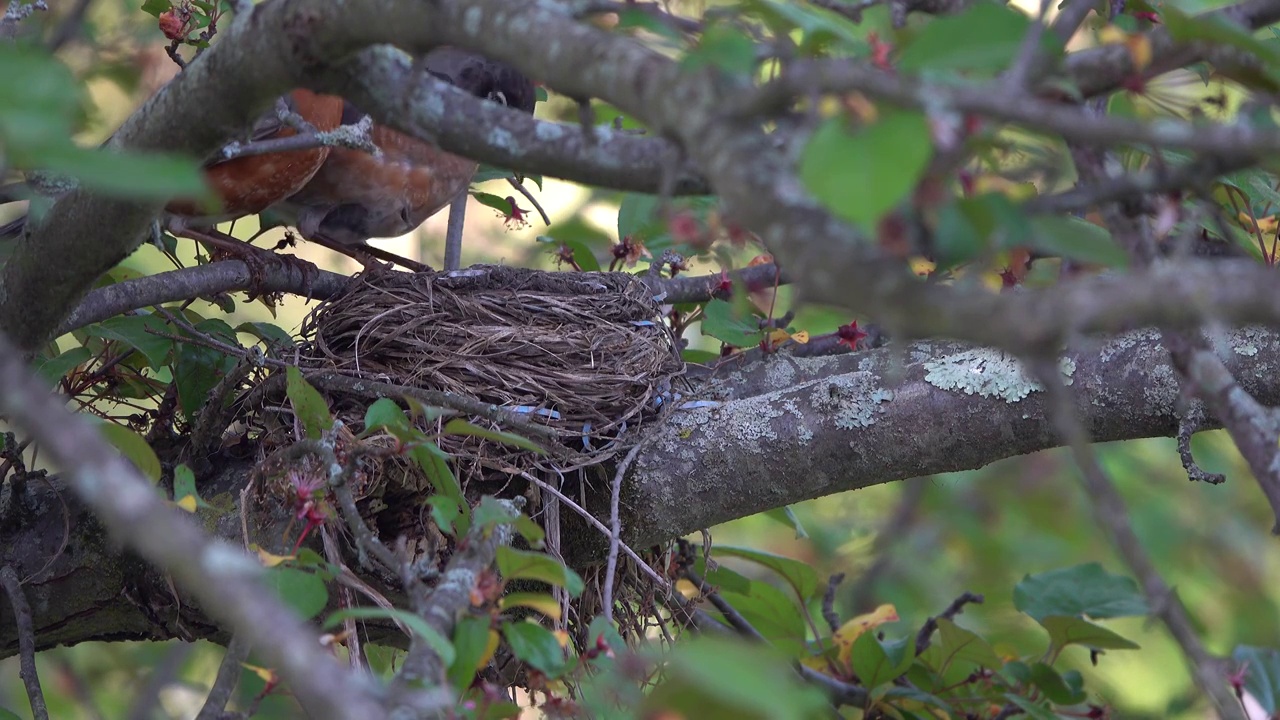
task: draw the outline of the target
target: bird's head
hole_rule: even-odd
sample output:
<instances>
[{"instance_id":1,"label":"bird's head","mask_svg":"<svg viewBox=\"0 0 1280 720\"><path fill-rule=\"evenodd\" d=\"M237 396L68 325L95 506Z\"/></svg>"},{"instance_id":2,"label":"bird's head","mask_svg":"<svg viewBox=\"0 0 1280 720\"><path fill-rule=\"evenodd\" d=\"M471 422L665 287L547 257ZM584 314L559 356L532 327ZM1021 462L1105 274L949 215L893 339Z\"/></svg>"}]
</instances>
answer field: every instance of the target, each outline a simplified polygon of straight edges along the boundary
<instances>
[{"instance_id":1,"label":"bird's head","mask_svg":"<svg viewBox=\"0 0 1280 720\"><path fill-rule=\"evenodd\" d=\"M490 59L476 53L452 47L440 47L428 53L424 59L425 68L438 78L480 98L492 101L532 114L536 101L536 90L533 82L513 67L504 63Z\"/></svg>"}]
</instances>

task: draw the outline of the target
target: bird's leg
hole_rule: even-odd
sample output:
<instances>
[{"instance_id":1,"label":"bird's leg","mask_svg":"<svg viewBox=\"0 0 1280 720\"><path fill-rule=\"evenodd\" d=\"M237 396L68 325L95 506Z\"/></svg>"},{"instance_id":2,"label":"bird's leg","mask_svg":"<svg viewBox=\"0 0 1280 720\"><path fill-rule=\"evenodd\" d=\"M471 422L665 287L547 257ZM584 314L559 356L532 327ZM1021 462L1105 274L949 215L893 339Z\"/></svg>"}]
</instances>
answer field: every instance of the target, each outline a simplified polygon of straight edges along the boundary
<instances>
[{"instance_id":1,"label":"bird's leg","mask_svg":"<svg viewBox=\"0 0 1280 720\"><path fill-rule=\"evenodd\" d=\"M444 271L455 271L460 269L462 242L466 208L470 193L464 190L450 204L445 244L444 265Z\"/></svg>"},{"instance_id":2,"label":"bird's leg","mask_svg":"<svg viewBox=\"0 0 1280 720\"><path fill-rule=\"evenodd\" d=\"M308 236L303 232L303 237L310 241L358 261L368 270L387 269L380 261L384 261L417 272L433 272L433 268L424 264L404 257L383 249L374 247L363 243L355 244L345 243L333 240L319 233Z\"/></svg>"}]
</instances>

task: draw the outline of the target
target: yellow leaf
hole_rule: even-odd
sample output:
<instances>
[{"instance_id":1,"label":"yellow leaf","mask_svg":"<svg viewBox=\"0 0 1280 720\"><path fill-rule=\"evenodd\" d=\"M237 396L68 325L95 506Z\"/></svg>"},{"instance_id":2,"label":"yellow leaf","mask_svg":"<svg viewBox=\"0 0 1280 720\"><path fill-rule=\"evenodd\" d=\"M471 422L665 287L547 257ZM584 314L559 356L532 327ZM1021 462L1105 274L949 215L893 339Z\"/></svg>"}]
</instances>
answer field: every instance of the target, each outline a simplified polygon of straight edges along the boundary
<instances>
[{"instance_id":1,"label":"yellow leaf","mask_svg":"<svg viewBox=\"0 0 1280 720\"><path fill-rule=\"evenodd\" d=\"M480 671L486 667L492 659L500 642L500 635L496 630L490 629L486 647L476 667L476 672Z\"/></svg>"},{"instance_id":2,"label":"yellow leaf","mask_svg":"<svg viewBox=\"0 0 1280 720\"><path fill-rule=\"evenodd\" d=\"M874 123L878 117L878 108L865 96L857 92L844 96L843 101L844 107L850 116L866 124Z\"/></svg>"},{"instance_id":3,"label":"yellow leaf","mask_svg":"<svg viewBox=\"0 0 1280 720\"><path fill-rule=\"evenodd\" d=\"M911 271L917 275L926 275L932 272L936 267L936 263L923 257L913 257L910 261Z\"/></svg>"},{"instance_id":4,"label":"yellow leaf","mask_svg":"<svg viewBox=\"0 0 1280 720\"><path fill-rule=\"evenodd\" d=\"M570 635L564 629L557 629L553 633L562 648L567 647L571 639Z\"/></svg>"},{"instance_id":5,"label":"yellow leaf","mask_svg":"<svg viewBox=\"0 0 1280 720\"><path fill-rule=\"evenodd\" d=\"M882 604L873 612L858 616L844 623L833 637L833 641L839 649L839 658L843 664L848 665L853 644L861 634L889 622L894 622L900 619L893 604Z\"/></svg>"},{"instance_id":6,"label":"yellow leaf","mask_svg":"<svg viewBox=\"0 0 1280 720\"><path fill-rule=\"evenodd\" d=\"M1003 287L1003 279L999 273L993 271L982 273L981 277L983 284L987 289L998 293Z\"/></svg>"},{"instance_id":7,"label":"yellow leaf","mask_svg":"<svg viewBox=\"0 0 1280 720\"><path fill-rule=\"evenodd\" d=\"M266 567L274 567L288 560L294 559L295 555L283 556L273 554L256 545L250 545L250 549L256 552L261 563Z\"/></svg>"},{"instance_id":8,"label":"yellow leaf","mask_svg":"<svg viewBox=\"0 0 1280 720\"><path fill-rule=\"evenodd\" d=\"M242 662L241 666L256 675L266 683L272 684L278 681L278 677L274 671L268 668L259 667Z\"/></svg>"},{"instance_id":9,"label":"yellow leaf","mask_svg":"<svg viewBox=\"0 0 1280 720\"><path fill-rule=\"evenodd\" d=\"M1130 54L1136 70L1141 71L1145 69L1151 62L1153 53L1150 39L1145 33L1136 33L1126 38L1125 43Z\"/></svg>"},{"instance_id":10,"label":"yellow leaf","mask_svg":"<svg viewBox=\"0 0 1280 720\"><path fill-rule=\"evenodd\" d=\"M790 333L783 329L774 329L769 334L769 340L772 345L777 345L791 338Z\"/></svg>"},{"instance_id":11,"label":"yellow leaf","mask_svg":"<svg viewBox=\"0 0 1280 720\"><path fill-rule=\"evenodd\" d=\"M186 495L174 502L176 506L189 513L194 513L197 508L197 501L194 495Z\"/></svg>"},{"instance_id":12,"label":"yellow leaf","mask_svg":"<svg viewBox=\"0 0 1280 720\"><path fill-rule=\"evenodd\" d=\"M806 344L809 342L810 336L809 332L802 330L791 335L792 340L800 344Z\"/></svg>"},{"instance_id":13,"label":"yellow leaf","mask_svg":"<svg viewBox=\"0 0 1280 720\"><path fill-rule=\"evenodd\" d=\"M1125 42L1128 36L1126 32L1117 26L1113 25L1108 25L1098 31L1098 40L1100 44L1120 44Z\"/></svg>"},{"instance_id":14,"label":"yellow leaf","mask_svg":"<svg viewBox=\"0 0 1280 720\"><path fill-rule=\"evenodd\" d=\"M686 579L679 579L676 584L676 589L685 599L690 600L700 597L700 593L696 586L690 581Z\"/></svg>"},{"instance_id":15,"label":"yellow leaf","mask_svg":"<svg viewBox=\"0 0 1280 720\"><path fill-rule=\"evenodd\" d=\"M552 596L544 593L526 592L517 592L505 595L500 602L500 608L505 609L518 606L532 608L550 619L558 621L561 616L561 606Z\"/></svg>"}]
</instances>

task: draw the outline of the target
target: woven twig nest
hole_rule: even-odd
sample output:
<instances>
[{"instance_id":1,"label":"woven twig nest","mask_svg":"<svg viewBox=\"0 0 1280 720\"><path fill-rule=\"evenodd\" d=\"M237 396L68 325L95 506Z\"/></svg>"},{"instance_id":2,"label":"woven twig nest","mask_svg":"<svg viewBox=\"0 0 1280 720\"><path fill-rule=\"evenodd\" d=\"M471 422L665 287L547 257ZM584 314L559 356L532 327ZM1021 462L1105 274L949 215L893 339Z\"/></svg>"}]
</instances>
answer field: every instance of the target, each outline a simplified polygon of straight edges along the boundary
<instances>
[{"instance_id":1,"label":"woven twig nest","mask_svg":"<svg viewBox=\"0 0 1280 720\"><path fill-rule=\"evenodd\" d=\"M555 451L544 457L505 443L473 436L441 435L437 443L454 459L455 471L465 488L478 480L508 482L520 473L553 468L558 472L604 463L635 442L640 426L673 403L673 383L684 370L675 341L664 324L651 291L636 277L622 273L550 273L504 267L479 267L452 273L375 272L356 276L343 292L319 305L302 324L303 340L286 359L314 377L320 372L349 381L316 383L336 416L355 431L361 430L365 410L379 392L369 386L382 383L447 394L447 405L475 410L460 415L486 428L523 434ZM291 440L291 419L265 422L267 445L283 446ZM288 404L277 395L258 406L261 414L288 414ZM429 486L408 467L409 477L391 481L413 490ZM526 433L502 419L522 421ZM440 421L432 421L425 431L438 430Z\"/></svg>"}]
</instances>

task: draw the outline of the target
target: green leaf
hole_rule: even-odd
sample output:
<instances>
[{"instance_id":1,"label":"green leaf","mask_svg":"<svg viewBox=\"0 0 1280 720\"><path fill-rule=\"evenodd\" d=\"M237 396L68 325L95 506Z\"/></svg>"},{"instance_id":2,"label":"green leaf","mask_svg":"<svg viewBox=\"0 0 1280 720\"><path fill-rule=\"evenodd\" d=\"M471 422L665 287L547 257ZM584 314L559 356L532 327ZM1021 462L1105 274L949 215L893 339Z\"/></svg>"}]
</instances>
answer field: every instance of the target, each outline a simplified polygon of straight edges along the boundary
<instances>
[{"instance_id":1,"label":"green leaf","mask_svg":"<svg viewBox=\"0 0 1280 720\"><path fill-rule=\"evenodd\" d=\"M404 412L395 401L388 398L379 398L366 409L363 436L377 430L384 430L403 443L415 442L424 439L425 435L414 427Z\"/></svg>"},{"instance_id":2,"label":"green leaf","mask_svg":"<svg viewBox=\"0 0 1280 720\"><path fill-rule=\"evenodd\" d=\"M1190 16L1174 7L1167 4L1161 7L1161 18L1174 41L1185 42L1197 41L1228 46L1245 52L1259 59L1269 66L1272 71L1280 64L1280 49L1257 38L1248 30L1219 15Z\"/></svg>"},{"instance_id":3,"label":"green leaf","mask_svg":"<svg viewBox=\"0 0 1280 720\"><path fill-rule=\"evenodd\" d=\"M992 77L1008 69L1017 58L1022 44L1034 21L1016 9L995 3L981 2L958 14L936 18L925 24L904 48L895 65L897 69L909 73L928 71L956 71L983 77ZM1039 50L1042 57L1055 59L1061 56L1064 47L1053 33L1041 33Z\"/></svg>"},{"instance_id":4,"label":"green leaf","mask_svg":"<svg viewBox=\"0 0 1280 720\"><path fill-rule=\"evenodd\" d=\"M531 579L562 587L573 597L580 595L585 586L579 575L559 561L545 554L518 550L505 545L497 548L497 564L501 575L505 580L520 579Z\"/></svg>"},{"instance_id":5,"label":"green leaf","mask_svg":"<svg viewBox=\"0 0 1280 720\"><path fill-rule=\"evenodd\" d=\"M658 213L660 202L658 197L654 195L631 193L625 193L619 207L617 226L619 242L626 237L631 236L642 240L649 235L660 233L663 229Z\"/></svg>"},{"instance_id":6,"label":"green leaf","mask_svg":"<svg viewBox=\"0 0 1280 720\"><path fill-rule=\"evenodd\" d=\"M432 649L446 666L452 664L456 658L454 645L423 619L416 614L392 608L370 607L354 607L339 610L329 615L322 626L326 629L331 629L340 625L347 619L390 619L406 626Z\"/></svg>"},{"instance_id":7,"label":"green leaf","mask_svg":"<svg viewBox=\"0 0 1280 720\"><path fill-rule=\"evenodd\" d=\"M304 429L307 439L319 439L323 433L333 427L333 420L327 403L323 397L302 375L301 371L296 366L288 366L286 391L294 412Z\"/></svg>"},{"instance_id":8,"label":"green leaf","mask_svg":"<svg viewBox=\"0 0 1280 720\"><path fill-rule=\"evenodd\" d=\"M201 498L197 491L194 473L186 464L180 464L174 468L174 501L179 502L185 497L193 497L197 507L212 507Z\"/></svg>"},{"instance_id":9,"label":"green leaf","mask_svg":"<svg viewBox=\"0 0 1280 720\"><path fill-rule=\"evenodd\" d=\"M947 618L938 618L937 623L940 635L937 646L945 657L943 667L938 668L941 672L946 665L958 660L972 663L997 671L1003 666L1003 662L996 654L987 641L975 633L959 626Z\"/></svg>"},{"instance_id":10,"label":"green leaf","mask_svg":"<svg viewBox=\"0 0 1280 720\"><path fill-rule=\"evenodd\" d=\"M471 509L464 496L457 478L449 466L446 454L431 441L420 441L408 448L408 455L422 470L433 487L436 493L450 499L460 512L454 523L458 534L465 534L470 528Z\"/></svg>"},{"instance_id":11,"label":"green leaf","mask_svg":"<svg viewBox=\"0 0 1280 720\"><path fill-rule=\"evenodd\" d=\"M714 338L734 347L748 347L758 344L763 337L758 318L752 314L739 315L731 303L714 298L706 304L701 324L701 334Z\"/></svg>"},{"instance_id":12,"label":"green leaf","mask_svg":"<svg viewBox=\"0 0 1280 720\"><path fill-rule=\"evenodd\" d=\"M1060 717L1042 704L1034 702L1028 699L1012 693L1005 693L1005 699L1024 710L1028 718L1035 720L1061 720Z\"/></svg>"},{"instance_id":13,"label":"green leaf","mask_svg":"<svg viewBox=\"0 0 1280 720\"><path fill-rule=\"evenodd\" d=\"M1038 216L1030 219L1032 231L1029 244L1035 249L1051 255L1112 267L1125 267L1128 263L1128 257L1124 250L1117 244L1106 229L1079 218L1063 216Z\"/></svg>"},{"instance_id":14,"label":"green leaf","mask_svg":"<svg viewBox=\"0 0 1280 720\"><path fill-rule=\"evenodd\" d=\"M496 210L504 215L510 215L512 211L511 203L507 198L486 192L474 191L471 194L479 203Z\"/></svg>"},{"instance_id":15,"label":"green leaf","mask_svg":"<svg viewBox=\"0 0 1280 720\"><path fill-rule=\"evenodd\" d=\"M754 70L756 63L756 44L740 30L726 23L716 23L705 29L700 37L697 48L685 55L680 65L687 70L695 70L702 67L713 66L729 73L748 75Z\"/></svg>"},{"instance_id":16,"label":"green leaf","mask_svg":"<svg viewBox=\"0 0 1280 720\"><path fill-rule=\"evenodd\" d=\"M120 342L136 350L144 355L151 367L158 368L166 365L174 346L174 340L154 334L158 332L172 334L163 319L153 315L115 317L84 328L86 334Z\"/></svg>"},{"instance_id":17,"label":"green leaf","mask_svg":"<svg viewBox=\"0 0 1280 720\"><path fill-rule=\"evenodd\" d=\"M545 537L545 532L541 526L525 513L520 513L514 523L517 532L535 549L542 549Z\"/></svg>"},{"instance_id":18,"label":"green leaf","mask_svg":"<svg viewBox=\"0 0 1280 720\"><path fill-rule=\"evenodd\" d=\"M535 452L544 456L547 452L537 444L517 434L487 429L456 417L449 421L443 428L443 434L469 436L491 440Z\"/></svg>"},{"instance_id":19,"label":"green leaf","mask_svg":"<svg viewBox=\"0 0 1280 720\"><path fill-rule=\"evenodd\" d=\"M512 523L518 514L513 512L509 505L505 505L492 496L487 495L482 497L478 506L472 512L472 525L488 531L499 525Z\"/></svg>"},{"instance_id":20,"label":"green leaf","mask_svg":"<svg viewBox=\"0 0 1280 720\"><path fill-rule=\"evenodd\" d=\"M426 423L432 422L442 417L455 414L454 410L427 405L413 397L406 395L402 399L409 408L410 417L420 420Z\"/></svg>"},{"instance_id":21,"label":"green leaf","mask_svg":"<svg viewBox=\"0 0 1280 720\"><path fill-rule=\"evenodd\" d=\"M793 559L748 548L716 545L715 552L718 556L738 557L764 566L774 571L787 581L800 599L806 602L816 597L820 583L816 572L811 565Z\"/></svg>"},{"instance_id":22,"label":"green leaf","mask_svg":"<svg viewBox=\"0 0 1280 720\"><path fill-rule=\"evenodd\" d=\"M703 636L676 645L666 659L668 671L663 681L648 694L637 709L636 717L655 717L660 710L698 720L803 720L829 716L829 708L821 691L798 680L785 657L768 647L726 638Z\"/></svg>"},{"instance_id":23,"label":"green leaf","mask_svg":"<svg viewBox=\"0 0 1280 720\"><path fill-rule=\"evenodd\" d=\"M168 0L145 0L142 4L142 12L147 14L155 18L159 18L161 14L174 7Z\"/></svg>"},{"instance_id":24,"label":"green leaf","mask_svg":"<svg viewBox=\"0 0 1280 720\"><path fill-rule=\"evenodd\" d=\"M922 113L881 107L881 115L877 121L854 132L844 117L834 117L824 122L814 133L802 151L800 161L800 176L808 190L832 212L866 230L871 230L881 218L909 196L915 187L933 154L933 143L926 118Z\"/></svg>"},{"instance_id":25,"label":"green leaf","mask_svg":"<svg viewBox=\"0 0 1280 720\"><path fill-rule=\"evenodd\" d=\"M691 364L701 364L708 365L715 362L720 359L720 354L712 351L686 348L681 351L682 360L686 363Z\"/></svg>"},{"instance_id":26,"label":"green leaf","mask_svg":"<svg viewBox=\"0 0 1280 720\"><path fill-rule=\"evenodd\" d=\"M181 197L204 201L212 197L206 184L198 162L188 157L160 153L118 152L95 148L82 148L69 144L44 149L39 156L41 166L52 172L70 176L79 181L82 186L107 196L130 199L142 199L158 201Z\"/></svg>"},{"instance_id":27,"label":"green leaf","mask_svg":"<svg viewBox=\"0 0 1280 720\"><path fill-rule=\"evenodd\" d=\"M1053 646L1060 649L1072 644L1077 644L1093 649L1103 650L1108 649L1139 649L1139 645L1109 630L1078 617L1066 616L1050 616L1038 620L1048 632Z\"/></svg>"},{"instance_id":28,"label":"green leaf","mask_svg":"<svg viewBox=\"0 0 1280 720\"><path fill-rule=\"evenodd\" d=\"M267 577L270 585L281 599L304 619L312 618L325 608L328 602L328 591L324 581L318 574L282 565L269 569Z\"/></svg>"},{"instance_id":29,"label":"green leaf","mask_svg":"<svg viewBox=\"0 0 1280 720\"><path fill-rule=\"evenodd\" d=\"M770 519L794 530L796 539L805 539L809 537L801 522L794 512L791 506L787 505L782 507L767 511L762 514Z\"/></svg>"},{"instance_id":30,"label":"green leaf","mask_svg":"<svg viewBox=\"0 0 1280 720\"><path fill-rule=\"evenodd\" d=\"M971 198L961 198L947 204L940 210L935 238L939 268L952 267L996 249L1022 246L1031 242L1032 228L1029 217L1003 193L987 193Z\"/></svg>"},{"instance_id":31,"label":"green leaf","mask_svg":"<svg viewBox=\"0 0 1280 720\"><path fill-rule=\"evenodd\" d=\"M707 583L723 592L733 592L749 596L753 582L739 573L721 564L712 571L707 571L705 567L705 560L700 556L695 563L695 568L702 576Z\"/></svg>"},{"instance_id":32,"label":"green leaf","mask_svg":"<svg viewBox=\"0 0 1280 720\"><path fill-rule=\"evenodd\" d=\"M369 643L365 643L363 647L364 654L374 675L384 681L390 680L394 675L397 668L401 665L406 654L406 650L398 648Z\"/></svg>"},{"instance_id":33,"label":"green leaf","mask_svg":"<svg viewBox=\"0 0 1280 720\"><path fill-rule=\"evenodd\" d=\"M87 347L79 346L62 353L55 358L43 360L36 368L37 373L48 385L55 385L68 373L90 359L93 354Z\"/></svg>"},{"instance_id":34,"label":"green leaf","mask_svg":"<svg viewBox=\"0 0 1280 720\"><path fill-rule=\"evenodd\" d=\"M153 482L158 482L161 476L161 464L155 452L142 436L126 427L90 416L94 420L103 436L127 459L134 464L141 473Z\"/></svg>"},{"instance_id":35,"label":"green leaf","mask_svg":"<svg viewBox=\"0 0 1280 720\"><path fill-rule=\"evenodd\" d=\"M1083 702L1087 696L1079 687L1072 687L1064 676L1060 675L1050 666L1040 661L1031 666L1031 675L1032 683L1043 692L1048 699L1058 705L1073 705ZM1082 682L1078 672L1074 676L1077 681Z\"/></svg>"},{"instance_id":36,"label":"green leaf","mask_svg":"<svg viewBox=\"0 0 1280 720\"><path fill-rule=\"evenodd\" d=\"M293 339L291 335L281 327L271 323L255 321L241 323L235 328L237 332L241 332L253 335L261 340L269 347L283 347L292 345Z\"/></svg>"},{"instance_id":37,"label":"green leaf","mask_svg":"<svg viewBox=\"0 0 1280 720\"><path fill-rule=\"evenodd\" d=\"M897 658L892 657L881 644L874 632L863 632L855 641L851 650L850 667L866 688L871 689L890 682L905 673L914 658L914 645Z\"/></svg>"},{"instance_id":38,"label":"green leaf","mask_svg":"<svg viewBox=\"0 0 1280 720\"><path fill-rule=\"evenodd\" d=\"M173 365L174 379L178 387L179 404L187 418L196 417L208 400L209 391L229 372L235 367L238 359L219 350L185 342L176 344ZM220 327L226 327L225 322L205 320L195 326L199 330L218 337ZM230 342L235 344L234 333L227 328L232 335Z\"/></svg>"},{"instance_id":39,"label":"green leaf","mask_svg":"<svg viewBox=\"0 0 1280 720\"><path fill-rule=\"evenodd\" d=\"M22 720L22 718L15 713L0 705L0 720Z\"/></svg>"},{"instance_id":40,"label":"green leaf","mask_svg":"<svg viewBox=\"0 0 1280 720\"><path fill-rule=\"evenodd\" d=\"M567 667L564 651L553 633L540 625L530 622L505 622L502 627L503 635L515 656L537 669L552 679L557 678Z\"/></svg>"},{"instance_id":41,"label":"green leaf","mask_svg":"<svg viewBox=\"0 0 1280 720\"><path fill-rule=\"evenodd\" d=\"M449 664L447 675L450 685L456 688L465 688L469 686L477 670L477 666L483 657L488 644L490 625L489 618L466 616L459 620L454 630L453 645L455 649L455 659Z\"/></svg>"},{"instance_id":42,"label":"green leaf","mask_svg":"<svg viewBox=\"0 0 1280 720\"><path fill-rule=\"evenodd\" d=\"M1127 577L1108 574L1099 563L1089 563L1024 577L1014 590L1014 607L1039 621L1049 616L1062 615L1082 617L1086 616L1098 619L1146 615L1149 609L1135 581Z\"/></svg>"},{"instance_id":43,"label":"green leaf","mask_svg":"<svg viewBox=\"0 0 1280 720\"><path fill-rule=\"evenodd\" d=\"M447 534L454 534L454 524L461 515L461 510L456 500L440 494L427 498L425 502L431 509L432 519L440 530Z\"/></svg>"},{"instance_id":44,"label":"green leaf","mask_svg":"<svg viewBox=\"0 0 1280 720\"><path fill-rule=\"evenodd\" d=\"M791 595L764 581L749 581L745 593L738 593L721 588L719 592L722 598L763 636L781 650L799 652L807 631L802 611L797 602Z\"/></svg>"},{"instance_id":45,"label":"green leaf","mask_svg":"<svg viewBox=\"0 0 1280 720\"><path fill-rule=\"evenodd\" d=\"M1235 663L1235 671L1244 671L1244 687L1270 716L1280 710L1280 649L1240 645L1234 649L1231 656Z\"/></svg>"},{"instance_id":46,"label":"green leaf","mask_svg":"<svg viewBox=\"0 0 1280 720\"><path fill-rule=\"evenodd\" d=\"M865 45L865 30L841 15L809 3L798 3L791 0L745 0L741 3L743 9L759 16L778 34L788 34L793 28L804 32L800 48L807 53L815 53L829 45L848 50Z\"/></svg>"}]
</instances>

